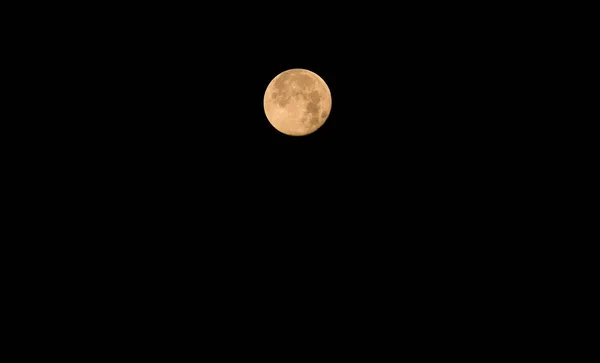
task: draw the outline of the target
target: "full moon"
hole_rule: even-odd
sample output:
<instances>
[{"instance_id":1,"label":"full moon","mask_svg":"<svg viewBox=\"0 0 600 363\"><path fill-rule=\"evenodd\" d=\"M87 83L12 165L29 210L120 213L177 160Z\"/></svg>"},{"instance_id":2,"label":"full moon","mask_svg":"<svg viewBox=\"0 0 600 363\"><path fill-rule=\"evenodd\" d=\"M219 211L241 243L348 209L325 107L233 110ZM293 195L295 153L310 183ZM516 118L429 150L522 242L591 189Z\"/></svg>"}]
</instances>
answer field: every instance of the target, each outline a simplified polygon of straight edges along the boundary
<instances>
[{"instance_id":1,"label":"full moon","mask_svg":"<svg viewBox=\"0 0 600 363\"><path fill-rule=\"evenodd\" d=\"M324 80L318 75L306 69L291 69L278 74L269 84L264 95L264 108L267 119L275 129L286 135L301 136L313 133L325 123L331 111L332 101L330 90Z\"/></svg>"}]
</instances>

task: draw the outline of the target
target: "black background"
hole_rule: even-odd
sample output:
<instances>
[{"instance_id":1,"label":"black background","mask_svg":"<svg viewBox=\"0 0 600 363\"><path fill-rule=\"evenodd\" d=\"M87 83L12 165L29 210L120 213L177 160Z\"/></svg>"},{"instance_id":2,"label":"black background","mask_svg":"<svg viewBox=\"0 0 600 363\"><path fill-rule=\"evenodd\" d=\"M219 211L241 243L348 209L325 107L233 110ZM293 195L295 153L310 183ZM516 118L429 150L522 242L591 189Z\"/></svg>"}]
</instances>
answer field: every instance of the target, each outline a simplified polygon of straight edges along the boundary
<instances>
[{"instance_id":1,"label":"black background","mask_svg":"<svg viewBox=\"0 0 600 363\"><path fill-rule=\"evenodd\" d=\"M539 206L553 206L553 190L546 194L543 182L530 177L547 152L531 142L543 138L534 122L537 108L520 109L535 99L530 75L539 65L525 56L539 42L535 32L510 38L521 9L513 9L509 18L495 4L484 8L451 4L391 5L387 8L341 4L331 13L323 3L268 6L229 4L180 5L148 2L141 4L93 6L24 5L46 21L33 28L21 22L13 33L29 32L29 42L20 42L24 71L16 73L26 96L17 116L25 138L6 155L20 166L5 178L20 180L20 189L7 190L20 204L8 216L18 220L14 244L23 254L4 253L16 266L7 272L20 290L13 298L42 329L23 328L46 337L60 336L57 327L74 332L81 340L134 346L137 339L147 352L147 336L171 335L178 342L206 342L198 333L204 332L226 352L240 349L228 339L259 337L264 342L296 353L320 338L327 345L341 339L340 350L354 352L366 344L366 334L380 346L389 341L419 343L419 354L486 347L485 342L513 342L515 327L527 334L543 304L531 299L551 271L532 262L558 263L542 254L548 250L527 243L540 240L539 230L552 231L554 226L536 226ZM290 67L314 70L328 83L334 102L329 119L320 130L304 138L279 134L266 120L262 106L265 88L273 77ZM448 349L429 342L431 338L450 342ZM289 339L290 329L312 339ZM251 344L244 352L257 351L266 345ZM102 339L89 339L88 330L96 330ZM347 338L360 337L350 350ZM501 340L485 333L498 330Z\"/></svg>"},{"instance_id":2,"label":"black background","mask_svg":"<svg viewBox=\"0 0 600 363\"><path fill-rule=\"evenodd\" d=\"M39 35L48 82L43 90L51 100L46 111L54 121L42 127L58 137L50 139L50 153L39 156L51 165L47 179L54 180L72 197L68 209L85 235L146 240L207 241L211 242L181 242L184 252L205 248L225 248L219 241L232 241L238 253L283 249L330 256L337 253L384 255L397 248L428 250L427 256L457 254L470 247L446 244L447 239L473 240L495 236L503 230L501 199L510 197L511 179L501 172L514 152L506 134L518 135L517 116L506 105L514 101L511 91L512 57L502 51L502 28L494 29L494 13L488 9L473 10L410 5L395 9L347 9L335 12L280 8L267 10L250 5L228 9L147 5L87 10L72 14L69 22L53 24L58 31ZM330 87L334 104L328 121L316 132L303 138L282 135L268 123L263 110L263 93L274 76L289 68L306 68L320 75ZM434 242L432 255L427 247L420 240ZM137 242L122 248L137 252Z\"/></svg>"},{"instance_id":3,"label":"black background","mask_svg":"<svg viewBox=\"0 0 600 363\"><path fill-rule=\"evenodd\" d=\"M34 173L24 183L33 202L23 200L23 208L37 219L22 231L43 234L41 246L28 246L28 259L45 261L49 272L33 277L51 290L39 299L57 296L58 305L90 311L116 329L126 321L134 328L160 325L153 308L168 320L189 321L211 315L222 331L230 328L226 320L251 327L263 325L262 316L274 317L280 325L271 326L272 332L298 325L313 331L324 323L313 318L326 314L331 328L353 329L357 315L365 316L362 323L388 321L390 317L411 320L426 333L431 326L464 326L464 314L483 324L476 309L503 318L488 302L500 300L496 288L508 287L505 277L527 259L521 247L511 248L523 236L516 229L528 223L531 205L515 198L527 182L520 172L535 164L534 158L521 158L522 142L528 138L527 116L512 106L529 101L528 82L515 82L515 65L525 61L518 53L505 52L508 25L498 9L459 8L454 5L397 5L393 8L357 7L347 4L329 13L323 4L263 9L255 5L171 5L146 3L136 6L65 8L61 17L49 17L49 26L32 34L34 55L24 63L35 80L24 86L37 95L22 111L38 113L22 122L38 147L24 150L33 160L22 167ZM330 117L320 130L303 138L282 135L268 123L263 110L263 94L274 76L290 68L306 68L320 75L328 84L334 101ZM63 304L61 287L78 298Z\"/></svg>"}]
</instances>

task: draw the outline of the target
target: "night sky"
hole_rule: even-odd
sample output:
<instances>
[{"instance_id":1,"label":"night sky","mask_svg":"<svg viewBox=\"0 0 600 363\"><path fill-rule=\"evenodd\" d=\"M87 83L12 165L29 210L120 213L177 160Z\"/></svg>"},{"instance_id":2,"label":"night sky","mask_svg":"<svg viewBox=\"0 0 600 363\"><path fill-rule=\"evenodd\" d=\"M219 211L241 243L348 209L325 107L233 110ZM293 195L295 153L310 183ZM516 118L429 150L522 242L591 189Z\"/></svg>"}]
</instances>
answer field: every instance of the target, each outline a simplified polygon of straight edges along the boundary
<instances>
[{"instance_id":1,"label":"night sky","mask_svg":"<svg viewBox=\"0 0 600 363\"><path fill-rule=\"evenodd\" d=\"M165 228L164 234L186 231L198 222L197 228L216 228L226 235L243 230L250 236L279 239L306 238L322 227L336 240L351 236L370 239L390 238L408 228L407 235L443 235L481 220L489 198L500 198L503 191L494 186L503 176L495 168L506 149L499 146L509 124L502 108L505 98L496 86L510 74L498 64L503 55L493 47L494 33L480 31L487 18L470 19L454 8L452 18L444 9L404 8L402 12L356 10L320 16L291 10L277 10L287 14L263 13L250 7L233 15L198 9L134 9L94 20L99 23L63 46L74 55L62 63L74 76L69 92L69 120L63 130L78 152L70 151L82 175L89 175L95 186L95 197L117 213L143 224L164 218L183 228ZM293 68L305 68L318 74L327 82L332 94L332 111L326 123L312 135L294 138L280 133L268 123L262 106L266 86L280 72ZM261 16L244 15L251 10Z\"/></svg>"},{"instance_id":2,"label":"night sky","mask_svg":"<svg viewBox=\"0 0 600 363\"><path fill-rule=\"evenodd\" d=\"M23 124L42 141L25 168L33 171L29 191L35 202L21 202L27 211L43 217L44 222L28 222L23 231L41 231L44 252L22 243L52 265L49 271L62 267L67 277L49 281L51 288L71 279L81 279L77 284L63 284L78 297L64 307L98 301L100 308L87 310L85 315L111 315L109 306L125 317L110 328L130 334L120 326L136 314L149 326L158 314L203 330L205 317L214 318L221 330L231 330L246 318L247 336L255 336L254 327L266 326L263 318L273 317L281 325L267 328L287 341L283 328L306 325L311 337L326 324L354 332L356 315L387 324L389 310L403 320L383 329L363 329L386 332L412 318L422 330L439 331L424 320L461 319L445 327L464 326L464 316L492 301L501 301L494 279L502 280L512 267L503 256L524 256L520 249L509 249L523 237L516 229L530 220L527 202L519 193L527 182L524 177L536 160L522 157L520 146L528 135L523 126L528 117L509 105L528 101L527 88L515 82L513 68L523 60L504 51L490 11L476 8L477 16L453 5L396 5L384 10L342 3L334 12L325 12L325 5L282 7L267 12L253 4L224 4L227 9L215 10L215 4L185 6L146 3L140 7L79 11L79 17L55 23L63 31L36 33L39 52L30 64L43 81L35 91L48 102L28 105L23 111L41 110L44 117ZM263 94L274 76L290 68L306 68L324 78L332 94L332 110L326 123L312 135L297 137L283 135L269 124L263 109ZM482 316L501 316L505 306L475 318L482 325ZM45 258L52 253L61 259Z\"/></svg>"}]
</instances>

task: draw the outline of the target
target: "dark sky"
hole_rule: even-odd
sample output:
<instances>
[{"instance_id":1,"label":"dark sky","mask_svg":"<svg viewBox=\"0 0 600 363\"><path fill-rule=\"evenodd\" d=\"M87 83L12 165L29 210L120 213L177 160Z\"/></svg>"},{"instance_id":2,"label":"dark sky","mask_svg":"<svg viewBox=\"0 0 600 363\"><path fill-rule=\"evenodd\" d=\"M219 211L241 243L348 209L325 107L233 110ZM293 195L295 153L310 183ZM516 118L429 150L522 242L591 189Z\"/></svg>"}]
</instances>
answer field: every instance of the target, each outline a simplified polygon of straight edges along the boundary
<instances>
[{"instance_id":1,"label":"dark sky","mask_svg":"<svg viewBox=\"0 0 600 363\"><path fill-rule=\"evenodd\" d=\"M477 19L457 9L404 8L399 12L357 9L331 14L280 9L267 14L249 5L249 9L236 9L235 13L202 9L140 8L81 19L81 33L68 29L72 41L55 40L73 55L60 64L74 77L68 87L69 122L62 131L77 145L78 165L95 178L101 198L131 201L130 206L142 214L154 211L198 218L206 213L220 223L229 218L243 222L257 214L266 221L278 219L277 228L298 229L298 224L317 225L330 224L361 229L371 217L388 228L363 227L362 232L397 230L396 224L426 225L430 219L457 219L458 209L474 217L496 174L493 166L505 150L498 147L507 124L502 105L506 97L500 85L509 73L499 63L503 56L494 46L494 32L481 30L490 18L484 11ZM320 75L330 86L334 107L324 127L307 137L291 137L279 133L268 123L263 110L263 93L274 76L289 68L306 68Z\"/></svg>"},{"instance_id":2,"label":"dark sky","mask_svg":"<svg viewBox=\"0 0 600 363\"><path fill-rule=\"evenodd\" d=\"M40 196L35 208L23 205L50 221L48 227L28 226L60 241L72 237L76 244L66 246L63 254L88 267L96 259L101 280L111 272L127 292L144 282L152 292L159 283L194 293L210 285L240 295L228 301L246 302L256 285L293 302L299 295L314 296L313 286L322 286L323 296L345 290L350 293L340 304L384 292L394 293L413 283L416 292L405 296L421 296L420 289L435 291L434 303L451 296L431 286L455 287L457 282L487 277L482 272L519 235L507 226L526 222L527 206L517 200L515 190L523 188L521 172L531 165L517 153L524 115L505 105L526 100L516 95L511 66L522 61L503 53L494 32L482 25L491 21L485 10L474 17L461 10L424 5L420 8L350 9L347 3L332 13L311 9L275 9L269 14L251 5L227 4L221 11L199 5L183 8L144 5L138 8L82 12L77 24L62 22L63 32L37 34L43 47L32 63L45 78L37 90L48 101L46 105L28 105L45 115L35 128L45 148L34 154L36 165L24 165L35 173L30 193ZM263 111L263 94L275 75L290 68L306 68L322 76L332 92L333 108L324 127L304 138L282 135L269 124ZM44 243L54 251L55 243ZM303 295L299 283L309 292Z\"/></svg>"},{"instance_id":3,"label":"dark sky","mask_svg":"<svg viewBox=\"0 0 600 363\"><path fill-rule=\"evenodd\" d=\"M481 326L499 327L488 317L512 317L511 305L520 311L525 297L506 276L513 274L524 291L534 291L544 271L530 262L543 259L543 249L527 251L528 241L540 241L540 230L554 230L531 221L540 217L536 206L553 203L554 191L540 191L547 181L527 178L546 156L543 148L524 155L524 145L543 137L524 125L539 114L533 107L526 114L515 105L530 102L534 95L527 85L527 61L520 51L506 52L506 32L514 25L496 8L457 7L454 3L409 5L393 3L386 8L341 2L329 13L324 2L279 4L268 12L251 2L201 3L182 5L164 2L99 8L94 4L29 6L51 25L32 31L31 41L22 43L26 72L16 74L29 94L18 118L26 141L6 150L9 161L28 156L6 179L22 181L23 190L6 189L18 202L7 214L18 220L16 244L26 251L12 275L31 274L45 289L29 284L20 284L36 293L31 310L63 318L61 311L43 305L56 304L76 318L77 326L92 326L102 334L125 332L129 343L133 326L154 334L161 322L182 322L188 329L161 329L168 332L208 331L216 340L245 331L274 346L258 329L268 329L287 342L307 339L290 339L287 330L327 333L322 342L330 343L335 326L349 332L384 332L389 342L391 326L427 342L406 325L410 319L425 333L448 332L466 342L455 326L479 333ZM263 113L263 94L274 76L290 68L307 68L327 81L334 101L330 117L322 128L307 137L289 137L274 130ZM389 329L360 329L362 315L364 323L381 322ZM523 279L518 266L531 266L534 279ZM206 319L213 318L224 335L207 329ZM48 16L41 6L51 7L62 16ZM465 323L465 315L477 323L473 329ZM277 324L265 324L270 316Z\"/></svg>"}]
</instances>

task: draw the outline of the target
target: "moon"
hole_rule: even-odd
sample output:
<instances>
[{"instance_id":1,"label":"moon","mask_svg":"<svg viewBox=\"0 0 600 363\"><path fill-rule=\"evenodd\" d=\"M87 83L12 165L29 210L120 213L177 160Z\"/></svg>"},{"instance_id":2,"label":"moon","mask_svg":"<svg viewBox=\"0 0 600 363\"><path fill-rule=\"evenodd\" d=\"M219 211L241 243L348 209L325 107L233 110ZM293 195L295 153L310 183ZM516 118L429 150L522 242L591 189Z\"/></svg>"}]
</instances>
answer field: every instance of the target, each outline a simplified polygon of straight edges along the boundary
<instances>
[{"instance_id":1,"label":"moon","mask_svg":"<svg viewBox=\"0 0 600 363\"><path fill-rule=\"evenodd\" d=\"M288 69L277 75L269 84L264 95L264 110L268 120L274 128L284 134L294 136L303 136L313 133L322 126L330 115L332 104L331 92L323 79L317 74L305 69Z\"/></svg>"}]
</instances>

